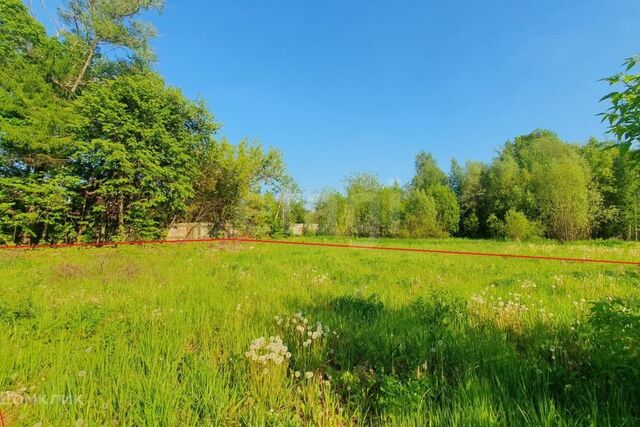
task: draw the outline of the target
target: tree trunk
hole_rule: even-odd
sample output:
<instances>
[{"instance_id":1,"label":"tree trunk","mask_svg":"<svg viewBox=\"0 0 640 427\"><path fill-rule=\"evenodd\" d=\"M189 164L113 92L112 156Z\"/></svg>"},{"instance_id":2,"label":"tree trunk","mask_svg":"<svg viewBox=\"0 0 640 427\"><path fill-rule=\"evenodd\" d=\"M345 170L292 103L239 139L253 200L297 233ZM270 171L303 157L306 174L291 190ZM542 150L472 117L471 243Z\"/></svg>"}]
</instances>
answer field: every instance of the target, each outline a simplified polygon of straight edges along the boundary
<instances>
[{"instance_id":1,"label":"tree trunk","mask_svg":"<svg viewBox=\"0 0 640 427\"><path fill-rule=\"evenodd\" d=\"M118 215L118 233L120 237L120 238L124 238L125 234L124 207L124 197L119 198Z\"/></svg>"},{"instance_id":2,"label":"tree trunk","mask_svg":"<svg viewBox=\"0 0 640 427\"><path fill-rule=\"evenodd\" d=\"M31 243L31 238L29 233L25 230L22 233L20 244L23 245L30 245Z\"/></svg>"},{"instance_id":3,"label":"tree trunk","mask_svg":"<svg viewBox=\"0 0 640 427\"><path fill-rule=\"evenodd\" d=\"M96 50L98 42L95 39L91 44L90 49L80 72L71 88L71 93L74 94L76 93L78 87L82 81L89 67Z\"/></svg>"}]
</instances>

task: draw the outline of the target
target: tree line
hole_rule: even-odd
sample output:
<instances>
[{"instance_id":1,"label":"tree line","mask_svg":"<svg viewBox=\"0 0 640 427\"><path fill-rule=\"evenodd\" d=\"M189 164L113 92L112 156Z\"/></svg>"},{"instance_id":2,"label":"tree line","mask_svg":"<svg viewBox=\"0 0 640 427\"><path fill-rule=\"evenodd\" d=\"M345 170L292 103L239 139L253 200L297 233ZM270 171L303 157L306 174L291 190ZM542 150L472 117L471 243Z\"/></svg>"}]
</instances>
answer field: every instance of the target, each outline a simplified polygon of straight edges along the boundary
<instances>
[{"instance_id":1,"label":"tree line","mask_svg":"<svg viewBox=\"0 0 640 427\"><path fill-rule=\"evenodd\" d=\"M163 6L160 0L69 0L60 8L60 16L65 29L51 37L20 0L4 0L0 5L0 243L39 243L149 239L162 238L171 224L177 221L199 221L212 223L215 234L231 230L245 234L272 234L288 229L288 223L299 220L304 208L299 189L287 174L280 152L246 141L235 144L216 137L219 125L203 103L187 99L179 89L168 86L152 68L154 57L148 43L155 29L138 18L143 13L158 10Z\"/></svg>"},{"instance_id":2,"label":"tree line","mask_svg":"<svg viewBox=\"0 0 640 427\"><path fill-rule=\"evenodd\" d=\"M591 237L637 239L640 219L638 165L640 161L640 74L631 73L639 58L628 59L624 72L604 79L616 89L603 98L611 105L603 115L615 142L591 140L580 146L564 142L551 131L539 130L506 143L490 164L452 162L450 173L445 175L428 152L417 154L413 180L405 185L384 185L372 174L357 174L347 179L344 191L324 191L309 210L299 187L288 174L280 152L245 140L234 144L217 135L221 127L203 102L190 100L153 70L155 56L149 44L156 30L140 17L163 8L162 0L66 0L58 11L63 28L52 37L21 0L0 1L0 244L22 244L159 239L174 222L210 222L214 236L227 233L262 236L287 233L292 222L317 222L321 234L348 236L438 237L449 236L509 238L520 240L542 237L569 240Z\"/></svg>"},{"instance_id":3,"label":"tree line","mask_svg":"<svg viewBox=\"0 0 640 427\"><path fill-rule=\"evenodd\" d=\"M565 241L590 238L612 238L638 240L640 231L640 73L635 71L640 64L640 55L625 60L624 71L603 79L614 89L600 100L611 104L601 116L614 140L602 141L592 138L582 146L562 141L552 130L537 130L507 142L489 164L471 161L463 165L454 160L447 176L429 153L421 152L416 156L414 176L409 184L383 186L375 175L364 173L354 175L346 179L344 191L328 190L319 195L314 205L313 219L319 223L319 232L327 235L382 237L433 237L456 236L475 238L502 238L524 240L546 237Z\"/></svg>"},{"instance_id":4,"label":"tree line","mask_svg":"<svg viewBox=\"0 0 640 427\"><path fill-rule=\"evenodd\" d=\"M443 172L429 153L420 153L416 156L414 177L407 185L382 185L374 175L363 173L348 178L343 192L332 190L323 192L315 202L315 218L318 222L320 233L333 235L379 237L436 237L451 236L505 238L520 240L547 237L565 241L592 237L636 239L640 222L640 182L635 164L624 149L611 143L592 139L582 146L566 143L550 130L537 130L506 143L490 164L472 161L462 165L453 160L448 175Z\"/></svg>"},{"instance_id":5,"label":"tree line","mask_svg":"<svg viewBox=\"0 0 640 427\"><path fill-rule=\"evenodd\" d=\"M637 241L640 235L640 89L640 55L626 59L623 71L604 79L613 89L600 100L611 103L601 116L614 140L602 141L592 138L582 145L564 142L551 130L539 130L515 138L502 146L497 156L488 164L472 161L462 165L453 159L448 176L439 168L431 154L422 151L416 156L414 176L409 184L382 185L375 175L364 173L356 174L346 179L344 191L325 190L314 203L313 220L318 221L320 233L330 235L378 237L434 237L457 236L473 238L505 238L515 240L527 240L545 237L565 241L590 238L613 238Z\"/></svg>"}]
</instances>

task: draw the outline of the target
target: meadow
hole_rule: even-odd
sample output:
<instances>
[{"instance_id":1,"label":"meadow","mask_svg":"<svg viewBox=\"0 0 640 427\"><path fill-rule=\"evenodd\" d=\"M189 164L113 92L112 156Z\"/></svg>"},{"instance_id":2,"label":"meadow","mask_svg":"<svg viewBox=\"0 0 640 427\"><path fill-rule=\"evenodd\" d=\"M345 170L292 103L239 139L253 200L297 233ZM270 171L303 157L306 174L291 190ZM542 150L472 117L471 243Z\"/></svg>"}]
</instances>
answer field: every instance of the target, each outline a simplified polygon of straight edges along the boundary
<instances>
[{"instance_id":1,"label":"meadow","mask_svg":"<svg viewBox=\"0 0 640 427\"><path fill-rule=\"evenodd\" d=\"M0 251L0 407L7 426L158 425L414 425L529 425L533 426L632 425L640 424L640 269L636 266L592 264L331 248L231 243L197 243L176 245ZM329 240L333 242L628 260L640 260L640 244L598 241L570 244L454 240Z\"/></svg>"}]
</instances>

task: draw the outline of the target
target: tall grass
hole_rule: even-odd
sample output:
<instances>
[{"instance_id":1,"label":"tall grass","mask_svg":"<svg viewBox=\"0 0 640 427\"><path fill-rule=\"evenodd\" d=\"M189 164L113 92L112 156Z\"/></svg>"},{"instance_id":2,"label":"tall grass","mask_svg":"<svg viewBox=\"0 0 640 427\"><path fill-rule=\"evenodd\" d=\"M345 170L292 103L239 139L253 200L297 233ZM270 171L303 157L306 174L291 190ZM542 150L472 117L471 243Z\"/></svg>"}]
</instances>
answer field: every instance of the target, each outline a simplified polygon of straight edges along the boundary
<instances>
[{"instance_id":1,"label":"tall grass","mask_svg":"<svg viewBox=\"0 0 640 427\"><path fill-rule=\"evenodd\" d=\"M635 267L322 248L208 244L0 252L0 408L11 425L341 425L364 424L427 425L634 425L640 423L640 270ZM432 241L374 242L392 245L618 259L640 259L640 246L629 244L525 244L446 240Z\"/></svg>"}]
</instances>

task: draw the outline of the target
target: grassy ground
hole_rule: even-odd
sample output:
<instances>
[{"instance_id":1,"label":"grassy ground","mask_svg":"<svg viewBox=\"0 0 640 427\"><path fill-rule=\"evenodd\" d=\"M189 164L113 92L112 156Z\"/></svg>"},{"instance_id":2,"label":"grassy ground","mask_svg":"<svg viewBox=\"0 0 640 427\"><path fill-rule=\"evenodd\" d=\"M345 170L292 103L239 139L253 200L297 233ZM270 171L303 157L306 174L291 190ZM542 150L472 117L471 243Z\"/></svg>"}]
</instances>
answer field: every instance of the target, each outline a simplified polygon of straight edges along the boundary
<instances>
[{"instance_id":1,"label":"grassy ground","mask_svg":"<svg viewBox=\"0 0 640 427\"><path fill-rule=\"evenodd\" d=\"M0 407L10 426L33 425L309 425L391 424L402 425L637 425L640 421L640 271L637 267L291 246L203 243L186 245L0 252ZM634 260L640 259L640 244L527 244L449 240L425 241L362 241L356 243L462 250Z\"/></svg>"}]
</instances>

